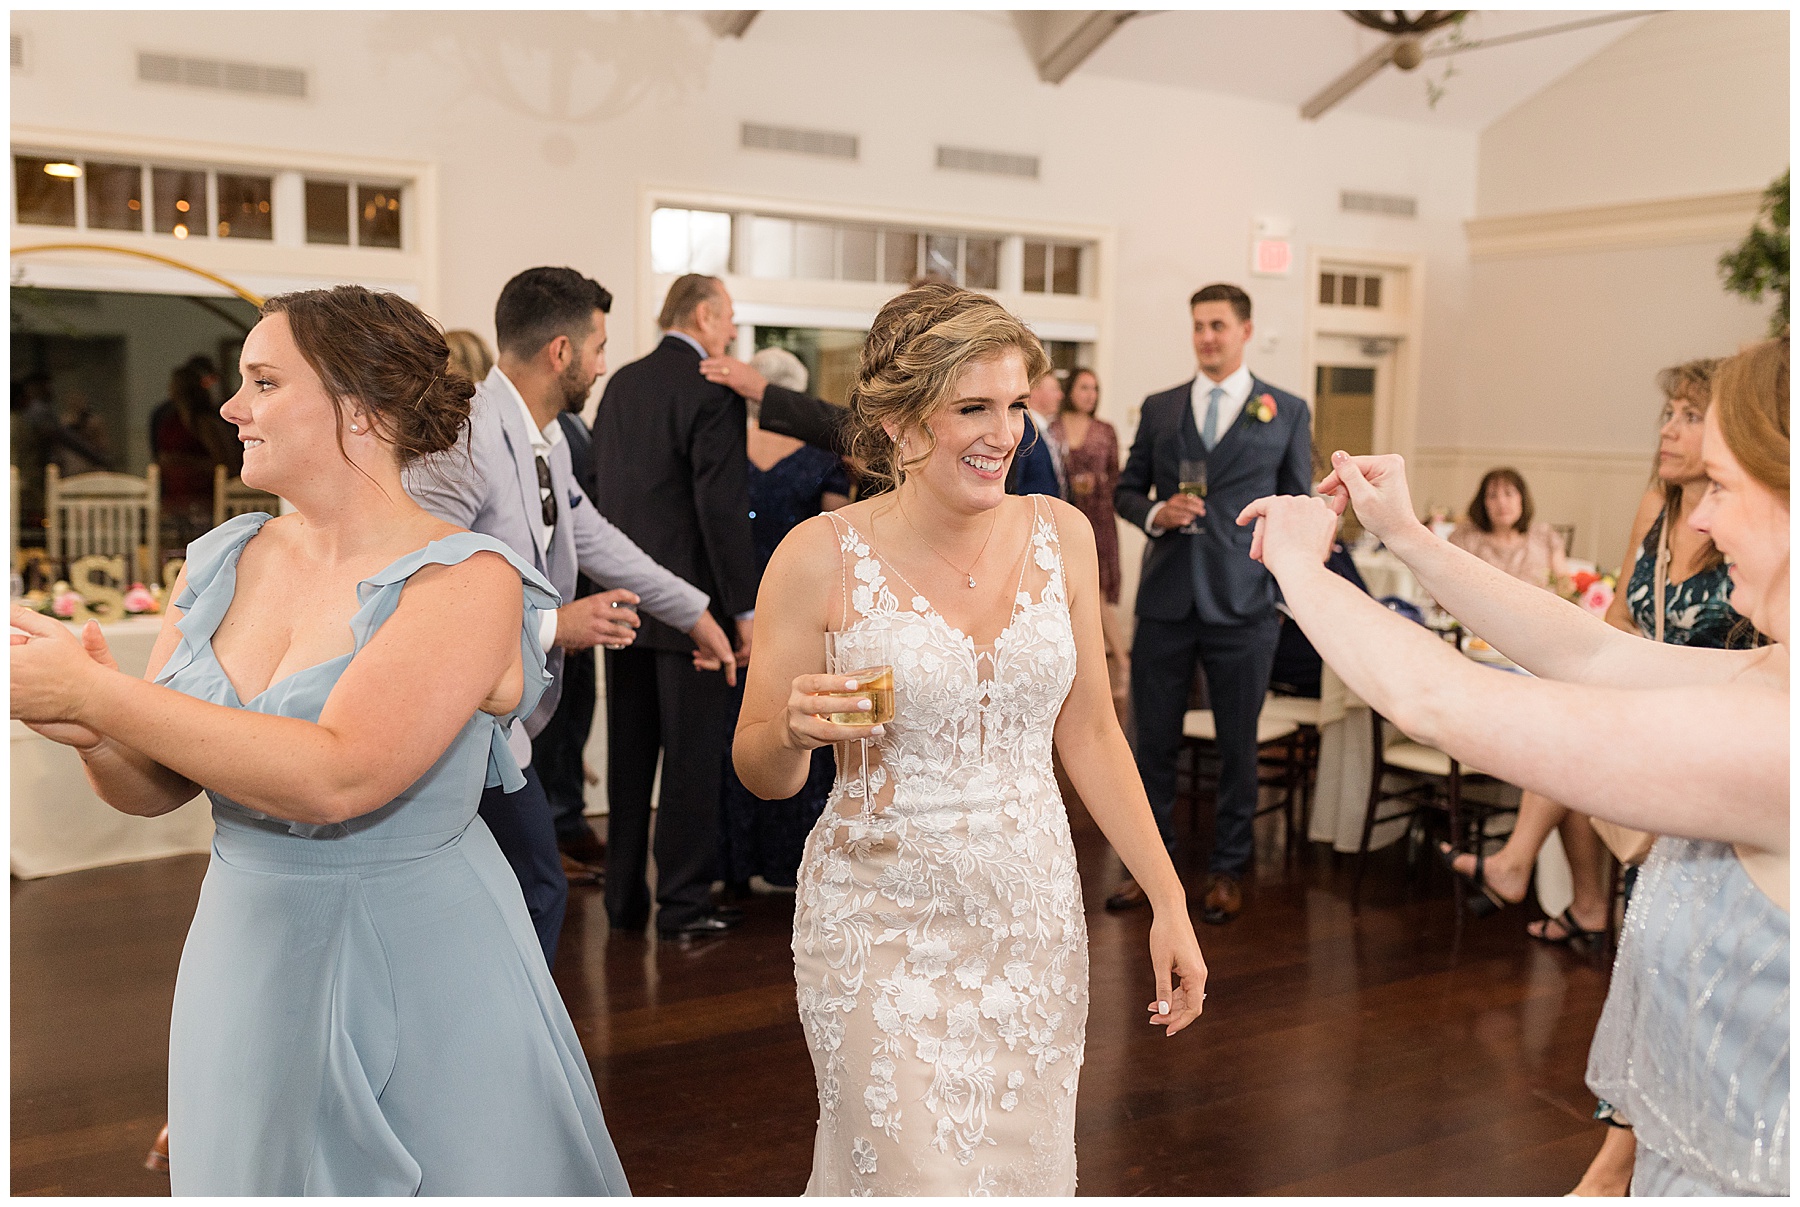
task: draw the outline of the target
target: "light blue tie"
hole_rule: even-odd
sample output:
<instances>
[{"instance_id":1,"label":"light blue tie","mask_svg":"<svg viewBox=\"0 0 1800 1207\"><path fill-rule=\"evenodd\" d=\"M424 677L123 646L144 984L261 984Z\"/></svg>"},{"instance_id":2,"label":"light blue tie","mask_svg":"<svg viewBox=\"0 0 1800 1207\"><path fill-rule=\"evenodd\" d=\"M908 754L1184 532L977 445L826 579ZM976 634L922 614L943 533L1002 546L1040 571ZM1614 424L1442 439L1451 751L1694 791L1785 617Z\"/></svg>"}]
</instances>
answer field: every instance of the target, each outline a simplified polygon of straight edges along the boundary
<instances>
[{"instance_id":1,"label":"light blue tie","mask_svg":"<svg viewBox=\"0 0 1800 1207\"><path fill-rule=\"evenodd\" d=\"M1222 387L1216 386L1209 392L1207 409L1201 436L1206 449L1209 453L1216 444L1220 402L1225 394Z\"/></svg>"}]
</instances>

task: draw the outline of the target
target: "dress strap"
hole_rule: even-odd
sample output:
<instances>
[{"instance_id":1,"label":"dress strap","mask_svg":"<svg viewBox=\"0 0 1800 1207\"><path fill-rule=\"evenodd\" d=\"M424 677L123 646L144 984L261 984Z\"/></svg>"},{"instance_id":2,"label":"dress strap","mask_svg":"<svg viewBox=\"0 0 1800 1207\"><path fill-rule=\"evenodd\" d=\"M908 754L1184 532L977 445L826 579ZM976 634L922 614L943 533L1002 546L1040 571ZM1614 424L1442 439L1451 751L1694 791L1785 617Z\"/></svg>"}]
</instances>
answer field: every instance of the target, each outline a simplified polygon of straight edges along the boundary
<instances>
[{"instance_id":1,"label":"dress strap","mask_svg":"<svg viewBox=\"0 0 1800 1207\"><path fill-rule=\"evenodd\" d=\"M186 551L184 589L171 605L183 612L173 625L182 638L155 680L163 684L194 661L201 650L207 647L229 609L235 594L237 563L244 548L273 516L264 511L237 515L192 541Z\"/></svg>"},{"instance_id":2,"label":"dress strap","mask_svg":"<svg viewBox=\"0 0 1800 1207\"><path fill-rule=\"evenodd\" d=\"M853 538L853 531L845 520L833 511L823 512L830 520L839 537L840 561L840 623L838 631L843 631L848 628L848 615L850 596L849 554Z\"/></svg>"}]
</instances>

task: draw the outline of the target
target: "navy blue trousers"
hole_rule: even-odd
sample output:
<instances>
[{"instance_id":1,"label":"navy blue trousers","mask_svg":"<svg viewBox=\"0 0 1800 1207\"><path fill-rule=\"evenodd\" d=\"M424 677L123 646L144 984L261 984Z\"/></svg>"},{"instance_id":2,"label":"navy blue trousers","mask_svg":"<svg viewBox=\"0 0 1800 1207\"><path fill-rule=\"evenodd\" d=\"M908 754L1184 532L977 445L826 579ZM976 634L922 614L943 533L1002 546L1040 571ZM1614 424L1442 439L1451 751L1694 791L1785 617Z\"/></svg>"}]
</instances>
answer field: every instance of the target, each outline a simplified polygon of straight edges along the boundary
<instances>
[{"instance_id":1,"label":"navy blue trousers","mask_svg":"<svg viewBox=\"0 0 1800 1207\"><path fill-rule=\"evenodd\" d=\"M1220 775L1216 799L1215 839L1207 870L1241 877L1251 865L1254 849L1252 824L1258 796L1256 731L1279 636L1279 614L1271 613L1267 619L1239 626L1206 625L1193 616L1177 623L1138 617L1131 658L1131 689L1136 731L1136 762L1163 841L1172 855L1175 847L1174 805L1182 727L1196 662L1204 667L1210 705L1215 718Z\"/></svg>"},{"instance_id":2,"label":"navy blue trousers","mask_svg":"<svg viewBox=\"0 0 1800 1207\"><path fill-rule=\"evenodd\" d=\"M533 924L549 965L553 967L569 889L561 863L550 806L534 766L525 768L526 786L511 794L498 787L484 789L478 810L518 879Z\"/></svg>"}]
</instances>

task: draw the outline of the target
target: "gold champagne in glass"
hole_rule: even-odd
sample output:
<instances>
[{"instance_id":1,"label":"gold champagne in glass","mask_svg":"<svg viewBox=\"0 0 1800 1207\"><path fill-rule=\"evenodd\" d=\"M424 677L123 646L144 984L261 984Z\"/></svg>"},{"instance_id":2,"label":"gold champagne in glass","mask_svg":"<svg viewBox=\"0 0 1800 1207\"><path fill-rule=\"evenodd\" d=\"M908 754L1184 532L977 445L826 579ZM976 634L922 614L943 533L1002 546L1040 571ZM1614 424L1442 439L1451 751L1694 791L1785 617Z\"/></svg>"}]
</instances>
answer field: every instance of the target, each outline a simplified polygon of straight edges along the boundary
<instances>
[{"instance_id":1,"label":"gold champagne in glass","mask_svg":"<svg viewBox=\"0 0 1800 1207\"><path fill-rule=\"evenodd\" d=\"M891 721L895 714L893 656L892 638L889 629L869 627L825 634L827 674L842 676L857 683L855 689L822 694L853 700L869 699L870 710L855 709L827 714L826 719L838 724L873 727ZM859 741L861 801L864 814L872 811L868 779L868 738Z\"/></svg>"},{"instance_id":2,"label":"gold champagne in glass","mask_svg":"<svg viewBox=\"0 0 1800 1207\"><path fill-rule=\"evenodd\" d=\"M846 677L855 681L858 687L853 691L825 693L850 699L869 699L872 709L828 714L827 719L833 723L845 725L880 725L892 721L894 714L893 667L884 665L845 672Z\"/></svg>"},{"instance_id":3,"label":"gold champagne in glass","mask_svg":"<svg viewBox=\"0 0 1800 1207\"><path fill-rule=\"evenodd\" d=\"M1181 459L1178 468L1178 491L1182 494L1203 499L1207 496L1207 461L1199 459ZM1180 531L1186 534L1198 534L1201 530L1199 523L1195 522L1183 527Z\"/></svg>"}]
</instances>

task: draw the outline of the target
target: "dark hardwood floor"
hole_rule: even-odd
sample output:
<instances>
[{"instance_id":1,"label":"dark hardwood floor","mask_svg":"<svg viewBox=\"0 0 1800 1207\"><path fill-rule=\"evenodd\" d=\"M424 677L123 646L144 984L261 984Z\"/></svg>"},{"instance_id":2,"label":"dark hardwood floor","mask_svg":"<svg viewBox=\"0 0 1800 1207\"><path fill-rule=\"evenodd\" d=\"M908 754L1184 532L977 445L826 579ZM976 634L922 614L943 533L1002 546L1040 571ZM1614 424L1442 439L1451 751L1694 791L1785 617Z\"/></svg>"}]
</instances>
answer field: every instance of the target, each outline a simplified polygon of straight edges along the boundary
<instances>
[{"instance_id":1,"label":"dark hardwood floor","mask_svg":"<svg viewBox=\"0 0 1800 1207\"><path fill-rule=\"evenodd\" d=\"M1583 1080L1587 1048L1606 991L1606 962L1529 942L1522 908L1467 925L1454 951L1448 886L1441 868L1408 869L1399 847L1374 856L1360 919L1348 910L1349 862L1314 848L1284 869L1274 816L1259 821L1259 864L1244 914L1230 926L1198 928L1210 969L1206 1017L1172 1040L1146 1025L1148 913L1109 915L1100 906L1120 871L1080 805L1071 804L1091 930L1092 995L1077 1128L1083 1194L1561 1194L1573 1185L1602 1139ZM727 939L686 946L608 933L599 892L575 889L555 973L593 1066L611 1132L636 1194L795 1195L805 1187L817 1110L812 1071L793 1003L789 898L750 899L746 924ZM12 1193L164 1195L168 1179L142 1170L142 1156L163 1121L167 1023L178 956L206 859L185 857L12 884ZM1198 854L1182 863L1196 900L1204 866Z\"/></svg>"}]
</instances>

